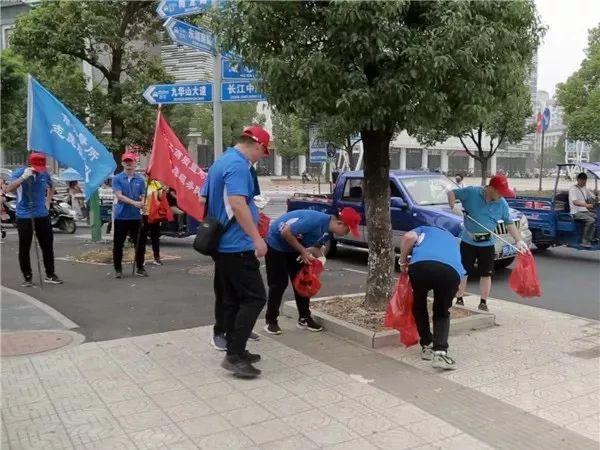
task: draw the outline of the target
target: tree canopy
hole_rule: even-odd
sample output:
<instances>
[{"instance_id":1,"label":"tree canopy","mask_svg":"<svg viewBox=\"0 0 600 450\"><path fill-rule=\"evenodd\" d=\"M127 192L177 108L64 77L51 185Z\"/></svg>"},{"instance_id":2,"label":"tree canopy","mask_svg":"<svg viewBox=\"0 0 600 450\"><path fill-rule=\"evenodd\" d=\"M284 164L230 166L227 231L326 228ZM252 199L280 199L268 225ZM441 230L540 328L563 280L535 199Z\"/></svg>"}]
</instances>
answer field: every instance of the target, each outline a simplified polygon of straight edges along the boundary
<instances>
[{"instance_id":1,"label":"tree canopy","mask_svg":"<svg viewBox=\"0 0 600 450\"><path fill-rule=\"evenodd\" d=\"M567 81L558 85L557 95L559 103L565 110L565 119L568 131L568 139L573 140L581 140L589 142L600 141L600 26L589 31L588 46L585 52L586 57L581 64L579 70L569 77Z\"/></svg>"},{"instance_id":2,"label":"tree canopy","mask_svg":"<svg viewBox=\"0 0 600 450\"><path fill-rule=\"evenodd\" d=\"M406 129L409 133L426 128L441 130L457 128L452 125L459 119L465 123L478 123L478 119L497 105L487 101L488 97L501 98L515 89L514 67L530 61L538 41L539 27L532 0L470 2L440 1L347 2L337 1L255 2L233 1L228 3L215 23L222 46L239 54L247 64L256 67L260 75L259 86L278 110L307 118L338 117L350 130L359 130L363 139L365 176L364 183L366 218L369 240L369 272L367 284L367 304L386 302L391 290L393 249L390 245L391 237L389 206L389 143L394 133Z\"/></svg>"}]
</instances>

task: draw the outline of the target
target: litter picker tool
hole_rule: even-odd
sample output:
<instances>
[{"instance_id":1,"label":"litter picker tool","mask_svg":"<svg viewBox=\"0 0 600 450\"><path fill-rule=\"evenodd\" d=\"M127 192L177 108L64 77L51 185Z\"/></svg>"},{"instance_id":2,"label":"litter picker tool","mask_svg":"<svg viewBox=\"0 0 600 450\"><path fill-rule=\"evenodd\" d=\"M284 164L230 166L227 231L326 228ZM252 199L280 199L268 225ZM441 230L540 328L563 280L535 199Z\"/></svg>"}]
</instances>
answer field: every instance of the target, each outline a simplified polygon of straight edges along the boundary
<instances>
[{"instance_id":1,"label":"litter picker tool","mask_svg":"<svg viewBox=\"0 0 600 450\"><path fill-rule=\"evenodd\" d=\"M465 213L465 216L481 227L485 230L499 239L503 242L511 247L516 251L521 254L525 254L527 252L522 251L493 231L489 229L480 223L472 217L469 214Z\"/></svg>"}]
</instances>

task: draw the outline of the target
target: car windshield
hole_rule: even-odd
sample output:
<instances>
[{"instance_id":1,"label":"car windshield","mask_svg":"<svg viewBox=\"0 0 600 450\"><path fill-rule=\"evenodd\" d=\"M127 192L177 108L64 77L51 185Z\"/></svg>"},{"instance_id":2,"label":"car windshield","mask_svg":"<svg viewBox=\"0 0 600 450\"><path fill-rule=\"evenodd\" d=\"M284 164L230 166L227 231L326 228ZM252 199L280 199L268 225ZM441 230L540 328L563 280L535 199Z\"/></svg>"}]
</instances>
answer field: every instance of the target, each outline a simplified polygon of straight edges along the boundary
<instances>
[{"instance_id":1,"label":"car windshield","mask_svg":"<svg viewBox=\"0 0 600 450\"><path fill-rule=\"evenodd\" d=\"M458 185L444 176L420 176L418 177L401 179L404 186L408 192L414 203L422 206L448 204L447 193L450 190L457 189Z\"/></svg>"}]
</instances>

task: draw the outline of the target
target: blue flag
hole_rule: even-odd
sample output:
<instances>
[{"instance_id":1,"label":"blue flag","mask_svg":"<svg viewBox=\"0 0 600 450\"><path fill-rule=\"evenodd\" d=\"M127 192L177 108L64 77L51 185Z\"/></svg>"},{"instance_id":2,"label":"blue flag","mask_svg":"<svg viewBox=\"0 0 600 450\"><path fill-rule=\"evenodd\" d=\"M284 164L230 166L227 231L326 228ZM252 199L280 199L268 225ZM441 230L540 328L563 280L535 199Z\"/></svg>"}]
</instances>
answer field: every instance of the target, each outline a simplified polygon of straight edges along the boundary
<instances>
[{"instance_id":1,"label":"blue flag","mask_svg":"<svg viewBox=\"0 0 600 450\"><path fill-rule=\"evenodd\" d=\"M31 76L29 76L28 95L27 129L28 135L28 150L47 154L62 164L73 168L82 176L85 183L85 198L88 199L98 188L115 170L116 164L112 155L76 117L55 97Z\"/></svg>"}]
</instances>

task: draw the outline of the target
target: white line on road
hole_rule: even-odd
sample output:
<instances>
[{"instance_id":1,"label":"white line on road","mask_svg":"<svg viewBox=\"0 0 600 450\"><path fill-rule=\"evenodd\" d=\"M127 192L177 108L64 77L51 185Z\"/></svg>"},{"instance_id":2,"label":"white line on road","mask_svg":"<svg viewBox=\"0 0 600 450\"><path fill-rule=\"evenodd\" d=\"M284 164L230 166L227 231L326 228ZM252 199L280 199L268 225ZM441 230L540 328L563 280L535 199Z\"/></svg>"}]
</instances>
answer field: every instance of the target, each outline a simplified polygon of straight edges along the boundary
<instances>
[{"instance_id":1,"label":"white line on road","mask_svg":"<svg viewBox=\"0 0 600 450\"><path fill-rule=\"evenodd\" d=\"M369 272L360 270L347 268L342 268L342 270L356 273L365 274L369 274L367 273Z\"/></svg>"}]
</instances>

